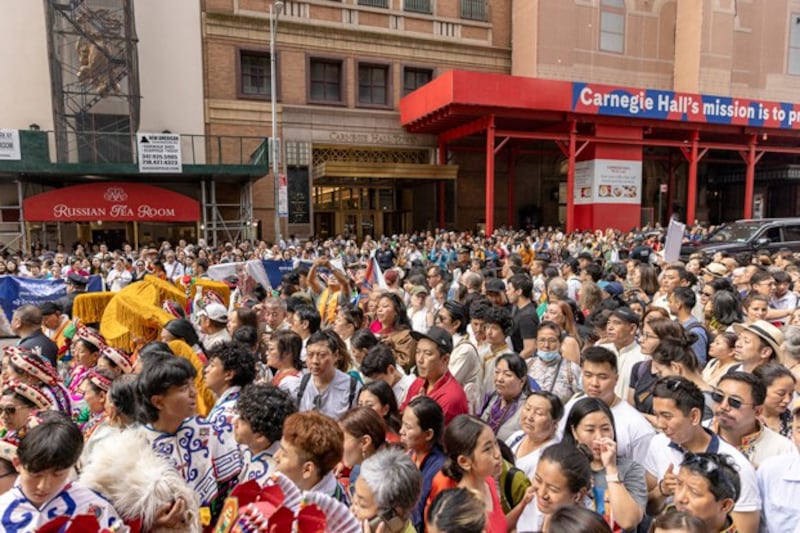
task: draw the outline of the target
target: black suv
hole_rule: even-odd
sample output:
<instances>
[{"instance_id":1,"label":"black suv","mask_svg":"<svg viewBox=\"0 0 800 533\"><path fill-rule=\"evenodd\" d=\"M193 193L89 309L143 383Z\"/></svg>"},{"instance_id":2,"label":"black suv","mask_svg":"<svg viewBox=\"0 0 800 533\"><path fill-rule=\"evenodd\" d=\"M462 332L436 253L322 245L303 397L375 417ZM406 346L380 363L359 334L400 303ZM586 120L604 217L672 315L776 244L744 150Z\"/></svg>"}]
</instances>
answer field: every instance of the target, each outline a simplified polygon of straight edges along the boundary
<instances>
[{"instance_id":1,"label":"black suv","mask_svg":"<svg viewBox=\"0 0 800 533\"><path fill-rule=\"evenodd\" d=\"M703 241L682 244L680 255L681 260L686 261L690 255L699 252L710 257L718 251L724 251L731 255L741 252L755 252L761 250L765 250L772 254L781 249L788 249L794 252L800 252L800 218L777 218L773 219L745 219L725 224L716 229Z\"/></svg>"}]
</instances>

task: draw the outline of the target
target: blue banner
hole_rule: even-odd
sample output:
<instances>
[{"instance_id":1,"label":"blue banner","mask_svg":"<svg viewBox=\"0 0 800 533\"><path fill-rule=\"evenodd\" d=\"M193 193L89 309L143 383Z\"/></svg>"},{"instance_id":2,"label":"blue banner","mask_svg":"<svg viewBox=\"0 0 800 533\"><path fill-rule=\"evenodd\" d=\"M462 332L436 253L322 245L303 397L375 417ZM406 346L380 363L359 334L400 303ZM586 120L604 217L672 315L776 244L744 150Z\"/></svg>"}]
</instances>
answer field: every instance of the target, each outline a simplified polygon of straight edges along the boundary
<instances>
[{"instance_id":1,"label":"blue banner","mask_svg":"<svg viewBox=\"0 0 800 533\"><path fill-rule=\"evenodd\" d=\"M66 286L64 280L49 280L3 275L0 279L0 304L7 319L11 320L14 310L23 305L28 304L38 305L45 302L54 301L66 295ZM87 292L98 292L103 290L103 278L98 275L91 275L88 283Z\"/></svg>"},{"instance_id":2,"label":"blue banner","mask_svg":"<svg viewBox=\"0 0 800 533\"><path fill-rule=\"evenodd\" d=\"M293 261L269 260L261 260L272 288L276 288L280 286L283 275L289 272L293 269Z\"/></svg>"}]
</instances>

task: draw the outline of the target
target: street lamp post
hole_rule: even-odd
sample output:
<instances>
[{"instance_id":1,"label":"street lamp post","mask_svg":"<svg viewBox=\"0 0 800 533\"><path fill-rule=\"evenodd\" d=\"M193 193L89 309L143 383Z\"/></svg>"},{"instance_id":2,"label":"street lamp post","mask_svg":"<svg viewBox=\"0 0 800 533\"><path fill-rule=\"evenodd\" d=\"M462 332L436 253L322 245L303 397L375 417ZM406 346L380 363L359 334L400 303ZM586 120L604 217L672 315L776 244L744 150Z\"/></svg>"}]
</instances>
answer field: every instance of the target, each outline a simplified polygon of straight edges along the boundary
<instances>
[{"instance_id":1,"label":"street lamp post","mask_svg":"<svg viewBox=\"0 0 800 533\"><path fill-rule=\"evenodd\" d=\"M283 1L277 0L269 5L270 43L270 87L271 109L271 126L272 146L271 157L274 185L274 216L275 242L278 243L280 234L280 225L279 206L280 200L279 167L278 163L279 155L279 149L277 129L276 96L276 62L275 37L277 30L278 17L284 5Z\"/></svg>"}]
</instances>

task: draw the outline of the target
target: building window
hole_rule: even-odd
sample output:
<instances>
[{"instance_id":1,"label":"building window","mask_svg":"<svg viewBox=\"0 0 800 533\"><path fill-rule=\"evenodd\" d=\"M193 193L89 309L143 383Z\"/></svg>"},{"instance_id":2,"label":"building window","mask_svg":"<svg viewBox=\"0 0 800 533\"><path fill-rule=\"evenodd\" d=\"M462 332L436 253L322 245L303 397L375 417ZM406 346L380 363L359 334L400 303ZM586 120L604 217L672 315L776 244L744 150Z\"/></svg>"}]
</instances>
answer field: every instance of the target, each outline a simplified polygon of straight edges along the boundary
<instances>
[{"instance_id":1,"label":"building window","mask_svg":"<svg viewBox=\"0 0 800 533\"><path fill-rule=\"evenodd\" d=\"M389 67L386 65L360 64L358 68L358 103L362 105L385 106L389 105Z\"/></svg>"},{"instance_id":2,"label":"building window","mask_svg":"<svg viewBox=\"0 0 800 533\"><path fill-rule=\"evenodd\" d=\"M343 77L343 64L341 60L312 58L310 62L310 101L323 102L339 103L343 101L342 95Z\"/></svg>"},{"instance_id":3,"label":"building window","mask_svg":"<svg viewBox=\"0 0 800 533\"><path fill-rule=\"evenodd\" d=\"M787 69L789 74L800 75L800 13L792 13L790 19L790 38L788 54L788 65Z\"/></svg>"},{"instance_id":4,"label":"building window","mask_svg":"<svg viewBox=\"0 0 800 533\"><path fill-rule=\"evenodd\" d=\"M600 11L600 50L609 52L624 53L625 8L625 0L601 0Z\"/></svg>"},{"instance_id":5,"label":"building window","mask_svg":"<svg viewBox=\"0 0 800 533\"><path fill-rule=\"evenodd\" d=\"M461 18L482 21L487 21L487 15L486 0L461 0Z\"/></svg>"},{"instance_id":6,"label":"building window","mask_svg":"<svg viewBox=\"0 0 800 533\"><path fill-rule=\"evenodd\" d=\"M433 79L433 69L414 68L406 67L403 72L404 73L403 94L404 96L425 85Z\"/></svg>"},{"instance_id":7,"label":"building window","mask_svg":"<svg viewBox=\"0 0 800 533\"><path fill-rule=\"evenodd\" d=\"M388 0L358 0L358 4L364 6L384 8L388 8Z\"/></svg>"},{"instance_id":8,"label":"building window","mask_svg":"<svg viewBox=\"0 0 800 533\"><path fill-rule=\"evenodd\" d=\"M431 4L431 0L404 0L404 11L432 14Z\"/></svg>"},{"instance_id":9,"label":"building window","mask_svg":"<svg viewBox=\"0 0 800 533\"><path fill-rule=\"evenodd\" d=\"M250 97L271 98L271 85L270 56L268 52L241 51L239 64L240 68L240 95Z\"/></svg>"}]
</instances>

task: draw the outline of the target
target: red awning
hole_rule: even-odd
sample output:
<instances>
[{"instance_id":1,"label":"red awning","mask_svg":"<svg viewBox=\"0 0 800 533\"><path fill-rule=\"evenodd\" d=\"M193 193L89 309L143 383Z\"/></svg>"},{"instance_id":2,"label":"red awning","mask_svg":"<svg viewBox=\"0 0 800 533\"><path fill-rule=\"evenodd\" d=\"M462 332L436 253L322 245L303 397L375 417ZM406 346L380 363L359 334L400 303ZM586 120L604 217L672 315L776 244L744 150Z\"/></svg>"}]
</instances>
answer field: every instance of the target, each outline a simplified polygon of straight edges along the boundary
<instances>
[{"instance_id":1,"label":"red awning","mask_svg":"<svg viewBox=\"0 0 800 533\"><path fill-rule=\"evenodd\" d=\"M77 222L105 221L172 222L197 222L200 218L200 205L198 201L184 195L165 189L139 183L109 182L97 182L60 188L30 197L23 200L23 216L25 221L38 222L56 222L60 221Z\"/></svg>"}]
</instances>

